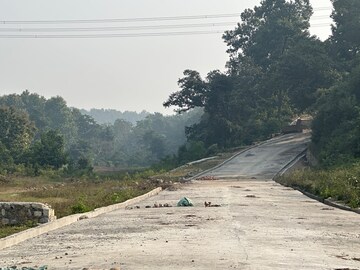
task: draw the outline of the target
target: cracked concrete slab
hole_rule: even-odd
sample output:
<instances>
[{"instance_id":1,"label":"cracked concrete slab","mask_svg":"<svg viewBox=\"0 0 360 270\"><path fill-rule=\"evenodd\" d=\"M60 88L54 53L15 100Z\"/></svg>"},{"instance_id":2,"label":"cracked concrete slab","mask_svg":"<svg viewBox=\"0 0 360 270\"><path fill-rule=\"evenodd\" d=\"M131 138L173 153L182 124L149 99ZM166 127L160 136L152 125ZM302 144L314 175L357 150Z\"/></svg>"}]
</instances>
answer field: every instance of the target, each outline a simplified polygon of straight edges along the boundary
<instances>
[{"instance_id":1,"label":"cracked concrete slab","mask_svg":"<svg viewBox=\"0 0 360 270\"><path fill-rule=\"evenodd\" d=\"M185 185L175 191L165 191L138 204L140 209L121 209L90 219L82 220L77 223L24 242L16 246L0 251L0 265L48 265L50 269L109 269L114 266L124 269L326 269L346 268L355 269L360 268L360 262L355 259L360 257L360 216L354 213L329 208L318 202L309 199L299 192L282 186L270 180L242 180L240 181L204 181ZM195 204L195 207L183 208L174 207L166 208L144 208L155 203L168 203L174 206L182 196L189 196ZM217 208L204 207L205 200L222 206Z\"/></svg>"}]
</instances>

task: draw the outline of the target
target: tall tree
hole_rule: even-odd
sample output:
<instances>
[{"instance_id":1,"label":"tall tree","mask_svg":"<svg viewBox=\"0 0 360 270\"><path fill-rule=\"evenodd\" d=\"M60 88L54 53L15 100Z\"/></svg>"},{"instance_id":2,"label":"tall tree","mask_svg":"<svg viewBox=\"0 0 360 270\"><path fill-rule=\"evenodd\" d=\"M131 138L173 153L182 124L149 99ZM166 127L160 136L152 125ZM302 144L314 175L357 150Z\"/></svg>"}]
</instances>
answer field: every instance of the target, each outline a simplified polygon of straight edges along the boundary
<instances>
[{"instance_id":1,"label":"tall tree","mask_svg":"<svg viewBox=\"0 0 360 270\"><path fill-rule=\"evenodd\" d=\"M350 61L354 59L360 52L360 1L356 0L331 0L333 4L334 9L331 16L335 22L332 26L332 36L330 40L334 49L333 51L338 58L346 61Z\"/></svg>"},{"instance_id":2,"label":"tall tree","mask_svg":"<svg viewBox=\"0 0 360 270\"><path fill-rule=\"evenodd\" d=\"M36 124L35 125L40 132L45 130L48 124L48 120L46 115L45 112L45 107L46 99L43 97L35 93L31 93L27 90L23 92L22 92L20 96L19 97L22 101L24 109L28 114L31 121L32 121Z\"/></svg>"},{"instance_id":3,"label":"tall tree","mask_svg":"<svg viewBox=\"0 0 360 270\"><path fill-rule=\"evenodd\" d=\"M43 166L49 166L58 169L67 163L67 156L65 152L64 143L64 139L61 134L54 130L49 130L41 135L41 139L34 144L31 151L32 157L32 163L37 164Z\"/></svg>"},{"instance_id":4,"label":"tall tree","mask_svg":"<svg viewBox=\"0 0 360 270\"><path fill-rule=\"evenodd\" d=\"M11 107L0 107L0 143L2 146L3 151L9 153L12 158L16 161L19 160L24 152L29 148L34 135L35 129L33 123L29 120L28 115Z\"/></svg>"},{"instance_id":5,"label":"tall tree","mask_svg":"<svg viewBox=\"0 0 360 270\"><path fill-rule=\"evenodd\" d=\"M200 123L187 129L188 138L195 141L204 141L206 146L213 144L226 147L246 143L265 138L271 134L278 131L294 114L309 110L316 100L317 89L329 87L334 79L334 72L332 64L327 57L325 47L322 42L311 36L308 30L310 26L309 20L312 14L312 8L308 0L263 0L259 6L244 11L241 15L242 23L238 24L234 30L225 32L223 37L228 47L230 59L227 65L228 71L225 75L217 71L210 72L206 78L202 79L197 71L186 70L183 78L179 80L180 91L171 94L164 106L174 106L178 107L177 111L185 111L195 107L204 107L205 114Z\"/></svg>"},{"instance_id":6,"label":"tall tree","mask_svg":"<svg viewBox=\"0 0 360 270\"><path fill-rule=\"evenodd\" d=\"M318 102L318 111L313 123L313 134L312 139L315 151L323 165L334 165L343 162L347 162L355 158L360 158L360 64L354 68L344 81L339 82L332 87L323 91L322 95Z\"/></svg>"},{"instance_id":7,"label":"tall tree","mask_svg":"<svg viewBox=\"0 0 360 270\"><path fill-rule=\"evenodd\" d=\"M231 57L231 61L235 61L240 56L247 56L252 58L256 64L266 69L271 63L282 55L302 38L310 35L308 31L310 25L309 21L312 14L312 9L308 0L297 0L293 1L279 0L263 0L260 5L252 9L245 10L241 15L242 23L238 24L235 30L230 31L226 31L223 37L228 46L228 51Z\"/></svg>"},{"instance_id":8,"label":"tall tree","mask_svg":"<svg viewBox=\"0 0 360 270\"><path fill-rule=\"evenodd\" d=\"M58 96L57 97L53 97L47 100L45 104L45 112L49 120L48 128L59 131L64 136L65 142L67 147L76 142L77 132L71 110L67 105L65 100L62 97Z\"/></svg>"},{"instance_id":9,"label":"tall tree","mask_svg":"<svg viewBox=\"0 0 360 270\"><path fill-rule=\"evenodd\" d=\"M185 70L183 73L184 77L178 80L178 84L182 91L175 92L170 95L167 101L163 103L164 107L176 106L178 107L177 112L183 112L198 107L204 107L206 103L206 95L208 91L206 82L202 80L200 73L196 71L192 70Z\"/></svg>"}]
</instances>

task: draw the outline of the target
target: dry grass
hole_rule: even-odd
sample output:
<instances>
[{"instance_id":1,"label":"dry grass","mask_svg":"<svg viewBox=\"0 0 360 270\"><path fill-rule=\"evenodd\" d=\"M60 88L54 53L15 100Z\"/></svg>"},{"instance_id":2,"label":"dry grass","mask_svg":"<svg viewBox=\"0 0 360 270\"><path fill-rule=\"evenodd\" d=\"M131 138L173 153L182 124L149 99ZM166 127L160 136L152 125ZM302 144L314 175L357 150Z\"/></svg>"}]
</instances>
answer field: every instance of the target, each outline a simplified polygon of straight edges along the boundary
<instances>
[{"instance_id":1,"label":"dry grass","mask_svg":"<svg viewBox=\"0 0 360 270\"><path fill-rule=\"evenodd\" d=\"M0 180L0 201L13 202L39 202L49 204L55 211L56 216L60 218L75 213L87 212L100 207L122 202L134 197L144 194L153 189L159 186L166 188L173 187L173 183L177 182L220 164L231 156L236 152L232 151L220 155L214 159L191 165L185 165L171 171L157 174L150 170L137 173L130 176L122 171L112 170L103 171L100 178L95 180L77 179L62 179L59 177L7 177ZM29 226L4 226L0 227L0 238L17 232L29 228Z\"/></svg>"},{"instance_id":2,"label":"dry grass","mask_svg":"<svg viewBox=\"0 0 360 270\"><path fill-rule=\"evenodd\" d=\"M336 168L327 170L313 169L306 168L306 169L295 171L288 175L280 177L278 181L283 184L288 186L297 187L326 199L330 198L336 201L342 202L353 208L360 208L360 162L344 168Z\"/></svg>"},{"instance_id":3,"label":"dry grass","mask_svg":"<svg viewBox=\"0 0 360 270\"><path fill-rule=\"evenodd\" d=\"M1 226L0 224L0 238L3 238L10 235L26 230L34 226L31 225L27 225L15 226Z\"/></svg>"},{"instance_id":4,"label":"dry grass","mask_svg":"<svg viewBox=\"0 0 360 270\"><path fill-rule=\"evenodd\" d=\"M122 202L129 199L143 194L154 188L157 185L153 181L141 179L137 180L107 180L103 181L85 180L75 180L53 181L40 178L17 178L7 183L1 183L0 201L42 202L51 205L55 212L58 218L74 213L90 211L96 208Z\"/></svg>"}]
</instances>

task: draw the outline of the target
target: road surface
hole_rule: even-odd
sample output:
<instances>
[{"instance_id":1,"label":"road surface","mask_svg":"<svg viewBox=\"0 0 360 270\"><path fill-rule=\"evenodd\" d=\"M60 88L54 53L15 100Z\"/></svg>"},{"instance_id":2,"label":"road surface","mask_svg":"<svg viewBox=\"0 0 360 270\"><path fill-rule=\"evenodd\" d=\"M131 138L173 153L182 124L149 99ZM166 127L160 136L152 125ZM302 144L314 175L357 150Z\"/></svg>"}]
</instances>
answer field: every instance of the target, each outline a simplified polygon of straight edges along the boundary
<instances>
[{"instance_id":1,"label":"road surface","mask_svg":"<svg viewBox=\"0 0 360 270\"><path fill-rule=\"evenodd\" d=\"M295 133L277 137L263 143L258 146L243 152L224 164L220 167L210 171L204 175L213 176L217 178L252 178L271 179L288 163L298 154L306 150L307 145L310 141L310 133Z\"/></svg>"},{"instance_id":2,"label":"road surface","mask_svg":"<svg viewBox=\"0 0 360 270\"><path fill-rule=\"evenodd\" d=\"M178 186L176 190L167 190L138 204L139 208L117 210L91 219L84 219L74 224L24 242L18 245L0 251L0 267L13 265L24 266L48 265L50 269L105 269L116 268L124 270L137 269L170 269L174 270L193 269L257 269L261 270L280 269L327 269L331 270L348 269L360 269L360 215L332 208L310 199L297 191L281 186L270 179L266 179L303 150L305 135L289 135L274 140L240 155L220 169L213 172L218 176L230 177L234 179L210 181L196 181ZM196 206L187 208L172 207L168 208L144 208L148 205L169 203L174 206L182 196L188 196ZM204 208L204 201L209 201L222 207ZM258 156L260 164L256 165L256 159L250 153ZM234 162L241 165L237 174ZM245 179L252 176L258 179ZM234 175L241 176L235 180Z\"/></svg>"}]
</instances>

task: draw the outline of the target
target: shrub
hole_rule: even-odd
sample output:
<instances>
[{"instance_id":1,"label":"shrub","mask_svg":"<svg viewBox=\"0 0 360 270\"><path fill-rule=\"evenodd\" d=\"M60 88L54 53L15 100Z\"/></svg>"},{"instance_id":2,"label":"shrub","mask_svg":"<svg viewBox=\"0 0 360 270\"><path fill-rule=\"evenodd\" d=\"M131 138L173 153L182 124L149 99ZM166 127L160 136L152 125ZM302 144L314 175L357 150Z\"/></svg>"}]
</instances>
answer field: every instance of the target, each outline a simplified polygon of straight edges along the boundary
<instances>
[{"instance_id":1,"label":"shrub","mask_svg":"<svg viewBox=\"0 0 360 270\"><path fill-rule=\"evenodd\" d=\"M360 162L354 164L338 168L326 169L309 169L299 170L285 176L280 177L279 180L283 184L299 188L317 195L325 199L330 198L337 200L342 201L351 207L354 208L360 207Z\"/></svg>"}]
</instances>

